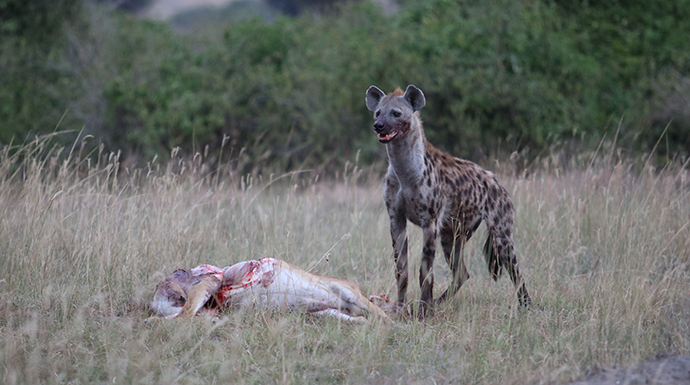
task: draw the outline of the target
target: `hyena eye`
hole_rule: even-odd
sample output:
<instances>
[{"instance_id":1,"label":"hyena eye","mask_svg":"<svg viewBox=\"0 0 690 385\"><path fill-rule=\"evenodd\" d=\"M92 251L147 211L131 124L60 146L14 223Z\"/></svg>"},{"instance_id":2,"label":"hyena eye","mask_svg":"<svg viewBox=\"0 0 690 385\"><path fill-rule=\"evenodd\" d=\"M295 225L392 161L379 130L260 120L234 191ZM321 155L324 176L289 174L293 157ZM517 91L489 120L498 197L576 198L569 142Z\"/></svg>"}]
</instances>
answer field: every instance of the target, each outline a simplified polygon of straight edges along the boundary
<instances>
[{"instance_id":1,"label":"hyena eye","mask_svg":"<svg viewBox=\"0 0 690 385\"><path fill-rule=\"evenodd\" d=\"M398 111L392 111L392 115L397 118L401 116L401 113Z\"/></svg>"},{"instance_id":2,"label":"hyena eye","mask_svg":"<svg viewBox=\"0 0 690 385\"><path fill-rule=\"evenodd\" d=\"M377 118L380 114L381 112L379 109L378 111L376 111L375 115Z\"/></svg>"}]
</instances>

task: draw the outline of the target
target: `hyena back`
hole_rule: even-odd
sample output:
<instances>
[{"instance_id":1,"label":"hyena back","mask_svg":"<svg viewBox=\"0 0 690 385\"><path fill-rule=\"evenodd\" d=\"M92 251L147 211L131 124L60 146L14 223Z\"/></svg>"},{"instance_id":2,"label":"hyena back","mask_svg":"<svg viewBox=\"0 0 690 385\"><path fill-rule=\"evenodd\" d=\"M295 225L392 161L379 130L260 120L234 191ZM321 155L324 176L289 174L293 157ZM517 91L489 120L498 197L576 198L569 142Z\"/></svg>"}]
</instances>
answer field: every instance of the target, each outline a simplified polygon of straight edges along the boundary
<instances>
[{"instance_id":1,"label":"hyena back","mask_svg":"<svg viewBox=\"0 0 690 385\"><path fill-rule=\"evenodd\" d=\"M404 304L408 281L406 226L408 220L423 229L423 248L419 279L421 290L420 314L424 315L433 301L433 265L437 241L439 237L444 254L453 275L452 283L438 301L452 297L469 277L463 258L463 248L483 219L487 226L489 235L484 246L484 253L490 274L495 281L500 277L503 269L507 271L515 287L520 304L525 307L530 305L531 301L519 271L512 235L513 231L514 210L509 194L497 181L493 174L472 162L451 156L433 147L426 139L418 111L425 105L426 101L422 91L410 84L404 94L400 88L387 95L373 85L366 92L366 105L375 115L374 129L380 142L386 144L389 162L385 183L384 199L390 220L390 228L394 252L395 270L398 288L398 304L400 308Z\"/></svg>"}]
</instances>

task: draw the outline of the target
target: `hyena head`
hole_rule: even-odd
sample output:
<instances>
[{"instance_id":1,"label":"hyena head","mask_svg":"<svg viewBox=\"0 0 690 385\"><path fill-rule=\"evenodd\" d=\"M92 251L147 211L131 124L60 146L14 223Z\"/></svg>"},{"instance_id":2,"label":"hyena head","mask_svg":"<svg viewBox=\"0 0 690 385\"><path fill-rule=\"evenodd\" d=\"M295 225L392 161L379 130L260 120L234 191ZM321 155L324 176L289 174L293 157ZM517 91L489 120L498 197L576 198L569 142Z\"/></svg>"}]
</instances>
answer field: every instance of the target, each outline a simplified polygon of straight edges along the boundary
<instances>
[{"instance_id":1,"label":"hyena head","mask_svg":"<svg viewBox=\"0 0 690 385\"><path fill-rule=\"evenodd\" d=\"M366 93L366 104L368 109L374 112L375 122L373 126L374 130L378 136L378 141L382 143L387 143L397 138L402 138L417 127L411 124L415 117L415 113L425 106L426 101L423 92L413 85L408 85L404 95L399 87L394 92L387 95L376 86L370 86Z\"/></svg>"}]
</instances>

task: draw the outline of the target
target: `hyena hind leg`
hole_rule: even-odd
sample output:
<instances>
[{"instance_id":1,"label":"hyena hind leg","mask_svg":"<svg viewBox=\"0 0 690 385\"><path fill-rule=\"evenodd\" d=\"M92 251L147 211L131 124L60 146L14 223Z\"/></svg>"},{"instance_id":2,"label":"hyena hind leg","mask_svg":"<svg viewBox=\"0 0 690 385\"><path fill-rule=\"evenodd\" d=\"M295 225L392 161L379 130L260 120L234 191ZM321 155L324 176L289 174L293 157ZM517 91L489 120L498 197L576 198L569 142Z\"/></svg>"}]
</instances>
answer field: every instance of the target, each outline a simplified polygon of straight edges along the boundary
<instances>
[{"instance_id":1,"label":"hyena hind leg","mask_svg":"<svg viewBox=\"0 0 690 385\"><path fill-rule=\"evenodd\" d=\"M439 297L438 301L439 303L453 297L464 283L468 280L470 276L464 262L464 243L462 240L458 240L455 236L452 235L441 238L441 242L445 258L452 274L452 282L444 293Z\"/></svg>"},{"instance_id":2,"label":"hyena hind leg","mask_svg":"<svg viewBox=\"0 0 690 385\"><path fill-rule=\"evenodd\" d=\"M489 230L490 234L486 241L484 248L484 252L489 271L492 278L496 281L501 275L502 269L506 269L517 293L520 306L526 308L531 307L531 299L527 291L526 286L522 278L519 270L513 242L511 236L503 236L508 232L498 233Z\"/></svg>"}]
</instances>

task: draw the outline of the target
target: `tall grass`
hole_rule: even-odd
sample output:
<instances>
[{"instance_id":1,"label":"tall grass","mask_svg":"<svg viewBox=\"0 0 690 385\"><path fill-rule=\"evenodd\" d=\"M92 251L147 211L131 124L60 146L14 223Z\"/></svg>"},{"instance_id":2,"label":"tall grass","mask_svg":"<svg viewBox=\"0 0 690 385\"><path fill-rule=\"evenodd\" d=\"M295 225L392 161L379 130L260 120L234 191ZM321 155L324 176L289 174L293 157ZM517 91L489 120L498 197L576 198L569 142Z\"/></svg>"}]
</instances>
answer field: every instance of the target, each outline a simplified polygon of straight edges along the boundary
<instances>
[{"instance_id":1,"label":"tall grass","mask_svg":"<svg viewBox=\"0 0 690 385\"><path fill-rule=\"evenodd\" d=\"M80 154L76 149L51 147L49 136L11 150L7 147L0 156L0 375L3 383L314 383L545 383L572 380L592 366L629 365L661 352L690 353L690 245L690 204L687 172L681 165L658 170L635 160L623 161L609 155L565 165L550 158L517 177L498 165L499 179L510 192L516 207L516 240L521 267L536 305L531 311L519 310L508 279L491 282L478 250L486 232L481 228L464 253L472 276L454 300L437 308L435 314L423 321L404 318L391 325L351 325L300 314L276 314L263 312L227 313L215 325L203 318L148 323L146 305L157 282L177 268L209 263L223 266L243 260L270 257L283 259L311 271L356 280L365 294L395 292L388 221L382 202L379 175L351 165L328 182L307 171L281 175L238 176L229 165L173 158L167 165L152 160L145 169L130 169L113 153ZM411 276L415 277L421 251L420 231L410 227ZM437 294L451 281L442 255L436 256ZM412 281L410 298L419 298L418 284Z\"/></svg>"}]
</instances>

